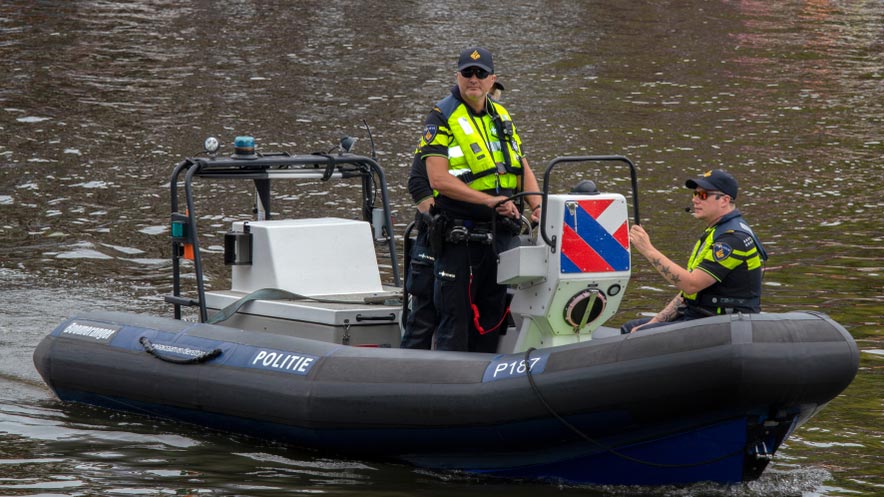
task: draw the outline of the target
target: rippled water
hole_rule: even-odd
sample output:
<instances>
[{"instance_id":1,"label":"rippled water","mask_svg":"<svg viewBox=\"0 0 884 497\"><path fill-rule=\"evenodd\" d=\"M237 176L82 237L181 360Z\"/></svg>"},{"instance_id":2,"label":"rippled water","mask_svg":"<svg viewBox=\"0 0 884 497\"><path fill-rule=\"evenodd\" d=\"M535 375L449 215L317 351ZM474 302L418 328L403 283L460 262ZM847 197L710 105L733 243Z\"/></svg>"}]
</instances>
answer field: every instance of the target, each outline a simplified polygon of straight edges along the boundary
<instances>
[{"instance_id":1,"label":"rippled water","mask_svg":"<svg viewBox=\"0 0 884 497\"><path fill-rule=\"evenodd\" d=\"M549 486L497 482L456 474L434 474L404 466L347 460L155 420L62 404L54 399L33 368L31 354L38 341L60 321L81 308L171 313L160 297L169 291L168 177L175 162L200 150L205 136L255 135L261 150L306 153L331 149L343 133L360 137L356 152L369 153L363 120L371 127L402 227L411 214L404 180L424 115L453 81L454 57L466 44L481 43L492 49L510 108L536 171L559 154L624 154L638 164L642 221L658 247L679 260L700 227L682 210L688 203L683 178L716 166L732 170L741 181L740 206L773 253L765 280L766 310L809 309L824 311L849 328L862 349L860 374L850 388L789 440L760 481L744 485L643 488L553 487L559 495L746 496L884 495L884 444L882 427L884 379L884 237L879 213L884 205L884 3L877 1L703 1L621 2L612 0L492 3L384 1L8 1L0 4L0 373L0 495L279 495L287 492L350 495L531 495L550 492ZM222 232L251 208L252 197L241 184L200 185L204 222L217 236L205 248L217 253ZM273 201L282 214L350 215L358 208L347 188L320 196L303 189L282 190ZM617 323L662 306L672 291L640 260ZM629 190L623 170L581 172L611 191ZM210 286L225 287L227 270L217 262L210 265ZM557 179L563 189L579 176L576 171Z\"/></svg>"}]
</instances>

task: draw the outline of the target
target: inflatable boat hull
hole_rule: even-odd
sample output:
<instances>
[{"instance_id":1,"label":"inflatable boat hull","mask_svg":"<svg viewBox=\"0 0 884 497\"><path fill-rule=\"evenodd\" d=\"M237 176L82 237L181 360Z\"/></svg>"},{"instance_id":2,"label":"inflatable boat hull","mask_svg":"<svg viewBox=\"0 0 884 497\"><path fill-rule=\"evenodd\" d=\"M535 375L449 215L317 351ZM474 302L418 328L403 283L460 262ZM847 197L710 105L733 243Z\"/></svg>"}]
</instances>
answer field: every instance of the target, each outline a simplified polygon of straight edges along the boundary
<instances>
[{"instance_id":1,"label":"inflatable boat hull","mask_svg":"<svg viewBox=\"0 0 884 497\"><path fill-rule=\"evenodd\" d=\"M858 368L858 348L845 329L825 316L806 313L719 316L625 336L618 336L521 354L501 355L352 347L283 335L123 313L87 313L64 322L40 343L34 357L38 371L61 399L167 418L357 457L398 460L428 468L466 471L510 478L548 479L601 484L660 484L702 481L739 482L757 478L784 438L848 386Z\"/></svg>"}]
</instances>

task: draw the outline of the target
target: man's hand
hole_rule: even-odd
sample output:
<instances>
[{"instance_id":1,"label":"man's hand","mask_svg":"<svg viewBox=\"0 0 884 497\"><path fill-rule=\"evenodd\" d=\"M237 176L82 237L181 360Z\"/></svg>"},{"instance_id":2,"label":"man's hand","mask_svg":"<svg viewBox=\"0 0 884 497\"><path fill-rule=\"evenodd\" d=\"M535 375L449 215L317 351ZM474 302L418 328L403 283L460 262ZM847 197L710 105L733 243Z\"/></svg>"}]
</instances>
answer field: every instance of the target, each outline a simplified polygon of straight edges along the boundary
<instances>
[{"instance_id":1,"label":"man's hand","mask_svg":"<svg viewBox=\"0 0 884 497\"><path fill-rule=\"evenodd\" d=\"M515 204L512 200L507 200L507 197L501 196L490 196L485 205L495 210L501 216L519 220L521 216Z\"/></svg>"},{"instance_id":2,"label":"man's hand","mask_svg":"<svg viewBox=\"0 0 884 497\"><path fill-rule=\"evenodd\" d=\"M420 202L417 206L418 211L422 213L427 213L435 203L435 197L428 197Z\"/></svg>"},{"instance_id":3,"label":"man's hand","mask_svg":"<svg viewBox=\"0 0 884 497\"><path fill-rule=\"evenodd\" d=\"M535 207L537 208L533 208L532 211L530 218L531 222L535 224L539 223L541 219L541 213L542 207L543 206L539 205Z\"/></svg>"}]
</instances>

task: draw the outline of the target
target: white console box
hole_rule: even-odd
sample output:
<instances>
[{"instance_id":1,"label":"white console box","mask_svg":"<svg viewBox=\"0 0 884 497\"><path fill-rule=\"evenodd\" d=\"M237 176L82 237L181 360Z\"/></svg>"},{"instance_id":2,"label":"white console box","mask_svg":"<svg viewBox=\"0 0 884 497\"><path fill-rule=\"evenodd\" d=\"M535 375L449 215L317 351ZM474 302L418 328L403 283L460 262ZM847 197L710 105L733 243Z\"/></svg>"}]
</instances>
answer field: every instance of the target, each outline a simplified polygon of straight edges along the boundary
<instances>
[{"instance_id":1,"label":"white console box","mask_svg":"<svg viewBox=\"0 0 884 497\"><path fill-rule=\"evenodd\" d=\"M500 253L497 277L497 283L505 285L516 285L538 281L547 277L549 252L547 245L526 245Z\"/></svg>"},{"instance_id":2,"label":"white console box","mask_svg":"<svg viewBox=\"0 0 884 497\"><path fill-rule=\"evenodd\" d=\"M370 225L366 222L335 218L315 218L248 222L248 228L252 235L252 264L232 266L232 290L247 293L264 288L276 288L307 296L361 294L383 292ZM245 222L235 222L232 230L241 232L245 230Z\"/></svg>"}]
</instances>

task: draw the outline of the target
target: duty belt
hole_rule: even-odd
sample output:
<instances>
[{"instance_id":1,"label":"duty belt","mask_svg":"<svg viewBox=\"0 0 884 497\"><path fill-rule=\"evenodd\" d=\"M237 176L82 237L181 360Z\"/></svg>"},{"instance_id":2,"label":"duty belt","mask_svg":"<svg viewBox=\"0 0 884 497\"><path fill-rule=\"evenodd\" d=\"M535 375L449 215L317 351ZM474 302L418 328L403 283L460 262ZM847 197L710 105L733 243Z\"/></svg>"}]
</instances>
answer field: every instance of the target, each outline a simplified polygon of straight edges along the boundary
<instances>
[{"instance_id":1,"label":"duty belt","mask_svg":"<svg viewBox=\"0 0 884 497\"><path fill-rule=\"evenodd\" d=\"M700 305L708 307L731 308L737 307L750 308L758 307L760 304L760 298L756 297L752 298L747 298L729 297L710 295L702 295L700 299L698 299Z\"/></svg>"},{"instance_id":2,"label":"duty belt","mask_svg":"<svg viewBox=\"0 0 884 497\"><path fill-rule=\"evenodd\" d=\"M483 231L490 232L492 227L492 222L479 222L471 220L457 219L452 219L450 223L451 227L464 227L472 231Z\"/></svg>"},{"instance_id":3,"label":"duty belt","mask_svg":"<svg viewBox=\"0 0 884 497\"><path fill-rule=\"evenodd\" d=\"M510 218L504 217L498 217L495 223L487 221L480 222L471 220L455 219L451 220L449 226L462 226L473 232L492 232L516 234L520 231L521 225L516 221Z\"/></svg>"},{"instance_id":4,"label":"duty belt","mask_svg":"<svg viewBox=\"0 0 884 497\"><path fill-rule=\"evenodd\" d=\"M756 297L752 298L747 298L729 297L710 295L702 295L698 300L691 300L685 299L685 304L693 310L702 312L711 315L715 315L720 312L726 314L731 314L737 311L737 308L751 310L760 306L760 298Z\"/></svg>"},{"instance_id":5,"label":"duty belt","mask_svg":"<svg viewBox=\"0 0 884 497\"><path fill-rule=\"evenodd\" d=\"M483 225L487 224L487 227L468 227L462 224L458 225L457 221L453 221L453 225L448 230L445 237L446 241L457 244L460 243L470 243L491 244L493 240L493 236L490 227L490 223L479 223Z\"/></svg>"}]
</instances>

